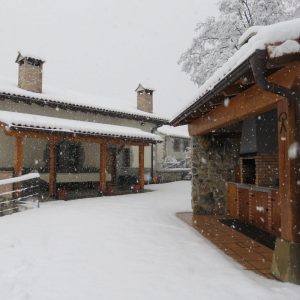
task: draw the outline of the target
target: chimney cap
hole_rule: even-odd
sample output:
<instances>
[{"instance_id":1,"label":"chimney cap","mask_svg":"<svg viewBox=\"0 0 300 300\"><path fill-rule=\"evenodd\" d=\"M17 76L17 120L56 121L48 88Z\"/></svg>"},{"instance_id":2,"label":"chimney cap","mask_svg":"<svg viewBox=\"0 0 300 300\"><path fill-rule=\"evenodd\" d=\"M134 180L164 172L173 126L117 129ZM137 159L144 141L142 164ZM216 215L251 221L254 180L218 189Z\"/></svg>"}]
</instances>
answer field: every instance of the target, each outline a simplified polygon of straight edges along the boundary
<instances>
[{"instance_id":1,"label":"chimney cap","mask_svg":"<svg viewBox=\"0 0 300 300\"><path fill-rule=\"evenodd\" d=\"M23 62L24 60L28 60L34 62L34 63L38 63L39 65L45 63L45 60L43 58L32 55L27 54L23 55L22 55L20 51L18 51L18 55L15 62L19 64Z\"/></svg>"},{"instance_id":2,"label":"chimney cap","mask_svg":"<svg viewBox=\"0 0 300 300\"><path fill-rule=\"evenodd\" d=\"M149 87L145 88L147 87L144 87L140 82L138 86L135 91L136 92L145 91L149 91L153 92L156 90L154 89Z\"/></svg>"}]
</instances>

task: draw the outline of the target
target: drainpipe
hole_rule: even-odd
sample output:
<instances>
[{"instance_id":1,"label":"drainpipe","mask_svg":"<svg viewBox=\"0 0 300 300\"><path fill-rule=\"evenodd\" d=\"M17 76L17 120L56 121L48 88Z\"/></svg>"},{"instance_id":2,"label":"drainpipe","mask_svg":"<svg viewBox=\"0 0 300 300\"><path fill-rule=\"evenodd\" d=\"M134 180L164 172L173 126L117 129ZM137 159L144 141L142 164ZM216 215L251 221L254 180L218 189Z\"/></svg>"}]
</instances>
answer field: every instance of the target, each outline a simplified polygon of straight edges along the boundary
<instances>
[{"instance_id":1,"label":"drainpipe","mask_svg":"<svg viewBox=\"0 0 300 300\"><path fill-rule=\"evenodd\" d=\"M257 85L266 91L279 95L291 100L300 100L300 96L298 92L292 90L274 83L268 82L266 74L267 74L267 70L266 66L268 57L267 52L266 50L256 50L255 54L249 59L250 64L251 66L255 81L256 81Z\"/></svg>"}]
</instances>

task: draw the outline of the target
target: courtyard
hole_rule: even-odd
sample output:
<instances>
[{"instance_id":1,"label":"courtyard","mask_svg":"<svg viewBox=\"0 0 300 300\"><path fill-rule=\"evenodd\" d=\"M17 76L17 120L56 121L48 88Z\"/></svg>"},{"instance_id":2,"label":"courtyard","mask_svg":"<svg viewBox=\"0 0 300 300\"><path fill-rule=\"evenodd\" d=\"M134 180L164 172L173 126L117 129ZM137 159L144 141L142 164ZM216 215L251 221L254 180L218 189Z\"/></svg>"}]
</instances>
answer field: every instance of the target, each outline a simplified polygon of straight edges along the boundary
<instances>
[{"instance_id":1,"label":"courtyard","mask_svg":"<svg viewBox=\"0 0 300 300\"><path fill-rule=\"evenodd\" d=\"M33 209L0 218L1 252L0 279L1 299L44 299L73 299L221 299L300 299L300 287L295 285L268 279L249 271L225 254L203 236L176 216L177 212L190 212L190 182L183 181L174 183L146 186L148 192L128 195L105 197L67 201L57 201L42 203L40 209Z\"/></svg>"}]
</instances>

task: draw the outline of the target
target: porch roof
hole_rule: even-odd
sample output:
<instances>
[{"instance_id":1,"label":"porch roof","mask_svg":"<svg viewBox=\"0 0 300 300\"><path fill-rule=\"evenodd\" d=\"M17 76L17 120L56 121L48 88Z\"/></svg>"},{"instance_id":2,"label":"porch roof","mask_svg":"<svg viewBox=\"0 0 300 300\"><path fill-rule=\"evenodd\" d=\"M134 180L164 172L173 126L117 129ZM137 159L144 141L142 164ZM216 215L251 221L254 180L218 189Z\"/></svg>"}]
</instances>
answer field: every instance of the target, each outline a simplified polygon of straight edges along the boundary
<instances>
[{"instance_id":1,"label":"porch roof","mask_svg":"<svg viewBox=\"0 0 300 300\"><path fill-rule=\"evenodd\" d=\"M202 85L192 101L185 105L182 109L170 122L173 126L188 124L211 110L218 105L222 105L227 106L230 98L244 91L255 83L250 62L251 57L256 55L257 50L266 50L268 58L268 68L269 75L290 61L300 60L300 18L267 26L261 26L248 29L242 36L239 41L240 47L228 61L221 67Z\"/></svg>"},{"instance_id":2,"label":"porch roof","mask_svg":"<svg viewBox=\"0 0 300 300\"><path fill-rule=\"evenodd\" d=\"M153 143L161 142L161 138L157 135L143 131L143 130L136 128L99 123L95 123L91 122L68 119L50 117L39 115L28 114L6 111L0 111L0 121L5 128L11 131L31 131L49 133L49 135L54 134L80 136L106 138L123 141L128 143L132 142Z\"/></svg>"},{"instance_id":3,"label":"porch roof","mask_svg":"<svg viewBox=\"0 0 300 300\"><path fill-rule=\"evenodd\" d=\"M167 125L165 125L163 126L158 128L157 131L160 134L169 136L174 137L189 139L190 137L189 135L187 126L181 126L175 127Z\"/></svg>"}]
</instances>

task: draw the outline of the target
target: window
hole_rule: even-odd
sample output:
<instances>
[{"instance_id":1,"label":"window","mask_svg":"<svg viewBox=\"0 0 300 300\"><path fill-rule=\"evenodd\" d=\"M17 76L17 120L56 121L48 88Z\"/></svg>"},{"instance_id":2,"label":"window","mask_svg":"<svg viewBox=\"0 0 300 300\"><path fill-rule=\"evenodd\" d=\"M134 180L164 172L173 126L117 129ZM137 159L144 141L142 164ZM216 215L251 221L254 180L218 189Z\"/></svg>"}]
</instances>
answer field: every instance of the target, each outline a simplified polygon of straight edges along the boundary
<instances>
[{"instance_id":1,"label":"window","mask_svg":"<svg viewBox=\"0 0 300 300\"><path fill-rule=\"evenodd\" d=\"M174 138L174 142L172 143L174 143L173 147L175 152L179 152L181 150L180 147L180 143L181 145L180 141L181 142L179 138Z\"/></svg>"},{"instance_id":2,"label":"window","mask_svg":"<svg viewBox=\"0 0 300 300\"><path fill-rule=\"evenodd\" d=\"M187 149L188 147L189 149L189 143L190 145L189 140L185 139L184 141L183 139L183 143L184 149L182 150L186 151Z\"/></svg>"},{"instance_id":3,"label":"window","mask_svg":"<svg viewBox=\"0 0 300 300\"><path fill-rule=\"evenodd\" d=\"M57 164L57 171L60 172L80 172L78 171L82 168L83 162L83 149L80 143L69 142L67 141L63 141L58 145Z\"/></svg>"},{"instance_id":4,"label":"window","mask_svg":"<svg viewBox=\"0 0 300 300\"><path fill-rule=\"evenodd\" d=\"M57 172L62 173L69 173L67 172L74 173L79 172L83 169L84 155L84 150L81 143L75 142L64 141L56 145L56 168ZM49 166L50 148L49 144L48 144L44 155L46 164L46 169L49 170Z\"/></svg>"},{"instance_id":5,"label":"window","mask_svg":"<svg viewBox=\"0 0 300 300\"><path fill-rule=\"evenodd\" d=\"M130 166L130 148L124 148L123 151L123 167L125 167L129 168Z\"/></svg>"}]
</instances>

